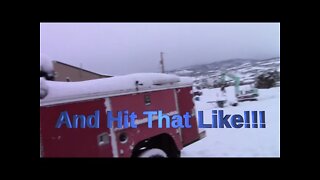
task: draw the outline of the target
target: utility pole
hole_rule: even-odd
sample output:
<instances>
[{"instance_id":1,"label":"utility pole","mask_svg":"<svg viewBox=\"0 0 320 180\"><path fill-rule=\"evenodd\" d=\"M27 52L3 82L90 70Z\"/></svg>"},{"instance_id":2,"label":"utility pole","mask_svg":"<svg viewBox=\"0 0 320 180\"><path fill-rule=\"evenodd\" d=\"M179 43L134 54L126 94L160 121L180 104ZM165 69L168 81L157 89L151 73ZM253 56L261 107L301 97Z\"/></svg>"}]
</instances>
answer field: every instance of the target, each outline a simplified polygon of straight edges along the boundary
<instances>
[{"instance_id":1,"label":"utility pole","mask_svg":"<svg viewBox=\"0 0 320 180\"><path fill-rule=\"evenodd\" d=\"M165 73L164 63L163 54L165 53L161 52L160 54L161 58L160 62L161 68L161 72L164 73Z\"/></svg>"}]
</instances>

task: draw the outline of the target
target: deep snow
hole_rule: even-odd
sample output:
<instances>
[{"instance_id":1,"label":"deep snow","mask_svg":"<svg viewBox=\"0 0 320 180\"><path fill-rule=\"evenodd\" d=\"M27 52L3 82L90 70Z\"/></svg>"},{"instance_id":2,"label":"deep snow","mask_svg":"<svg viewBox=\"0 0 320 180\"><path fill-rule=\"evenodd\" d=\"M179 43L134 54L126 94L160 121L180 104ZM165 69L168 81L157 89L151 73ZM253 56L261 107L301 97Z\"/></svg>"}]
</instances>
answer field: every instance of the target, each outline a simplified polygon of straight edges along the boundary
<instances>
[{"instance_id":1,"label":"deep snow","mask_svg":"<svg viewBox=\"0 0 320 180\"><path fill-rule=\"evenodd\" d=\"M183 157L280 157L280 87L276 87L269 89L260 89L259 92L260 95L258 101L240 102L237 107L230 106L223 108L225 114L239 114L243 115L243 111L265 111L266 128L241 128L237 129L233 128L205 128L207 136L203 139L184 148L181 155ZM214 101L218 89L202 89L203 94L200 98L200 101L196 101L196 111L204 110L204 123L211 123L211 114L213 109L219 110L215 103L206 103L209 101ZM233 87L228 87L227 90L228 98L233 97L234 91Z\"/></svg>"}]
</instances>

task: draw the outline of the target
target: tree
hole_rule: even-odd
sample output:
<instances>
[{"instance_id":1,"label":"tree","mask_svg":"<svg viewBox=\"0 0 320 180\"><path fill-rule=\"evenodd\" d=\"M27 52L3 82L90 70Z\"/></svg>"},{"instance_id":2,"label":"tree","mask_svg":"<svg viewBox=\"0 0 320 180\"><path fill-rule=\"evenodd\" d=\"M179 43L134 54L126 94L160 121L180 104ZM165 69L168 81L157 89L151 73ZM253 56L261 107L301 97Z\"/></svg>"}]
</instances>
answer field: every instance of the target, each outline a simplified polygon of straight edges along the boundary
<instances>
[{"instance_id":1,"label":"tree","mask_svg":"<svg viewBox=\"0 0 320 180\"><path fill-rule=\"evenodd\" d=\"M276 76L277 74L273 72L267 72L265 73L264 73L258 76L256 80L256 85L255 83L256 88L264 89L266 88L270 88L275 86L277 77Z\"/></svg>"}]
</instances>

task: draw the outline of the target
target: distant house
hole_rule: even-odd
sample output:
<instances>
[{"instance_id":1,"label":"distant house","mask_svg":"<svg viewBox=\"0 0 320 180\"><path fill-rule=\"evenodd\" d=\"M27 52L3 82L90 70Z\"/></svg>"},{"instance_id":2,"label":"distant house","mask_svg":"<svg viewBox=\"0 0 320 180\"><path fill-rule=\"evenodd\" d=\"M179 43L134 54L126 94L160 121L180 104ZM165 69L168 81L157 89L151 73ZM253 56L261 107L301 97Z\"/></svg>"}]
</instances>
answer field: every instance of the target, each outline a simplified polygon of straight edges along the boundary
<instances>
[{"instance_id":1,"label":"distant house","mask_svg":"<svg viewBox=\"0 0 320 180\"><path fill-rule=\"evenodd\" d=\"M87 70L68 64L58 61L53 61L53 63L55 74L55 81L62 81L66 82L73 81L71 82L80 81L90 80L92 79L107 78L112 77L111 75L101 74Z\"/></svg>"}]
</instances>

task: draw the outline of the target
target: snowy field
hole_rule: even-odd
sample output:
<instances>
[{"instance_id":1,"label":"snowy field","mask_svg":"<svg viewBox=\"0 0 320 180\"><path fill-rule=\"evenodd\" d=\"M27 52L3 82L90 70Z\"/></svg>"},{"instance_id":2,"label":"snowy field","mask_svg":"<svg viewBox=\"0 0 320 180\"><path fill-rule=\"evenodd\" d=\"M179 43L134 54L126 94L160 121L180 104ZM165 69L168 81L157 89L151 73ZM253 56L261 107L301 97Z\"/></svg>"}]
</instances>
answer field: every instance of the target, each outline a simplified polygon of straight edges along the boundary
<instances>
[{"instance_id":1,"label":"snowy field","mask_svg":"<svg viewBox=\"0 0 320 180\"><path fill-rule=\"evenodd\" d=\"M266 128L205 128L207 136L203 139L184 148L181 153L181 157L280 157L280 87L274 87L276 88L264 89L259 89L259 94L258 101L254 101L240 102L237 107L229 106L223 108L225 114L239 114L243 116L244 111L265 111ZM217 89L204 89L199 101L196 102L196 111L204 111L204 122L210 124L212 120L211 115L213 109L219 110L215 104L206 102L214 100L217 96ZM232 86L227 88L228 99L234 98L234 91Z\"/></svg>"}]
</instances>

